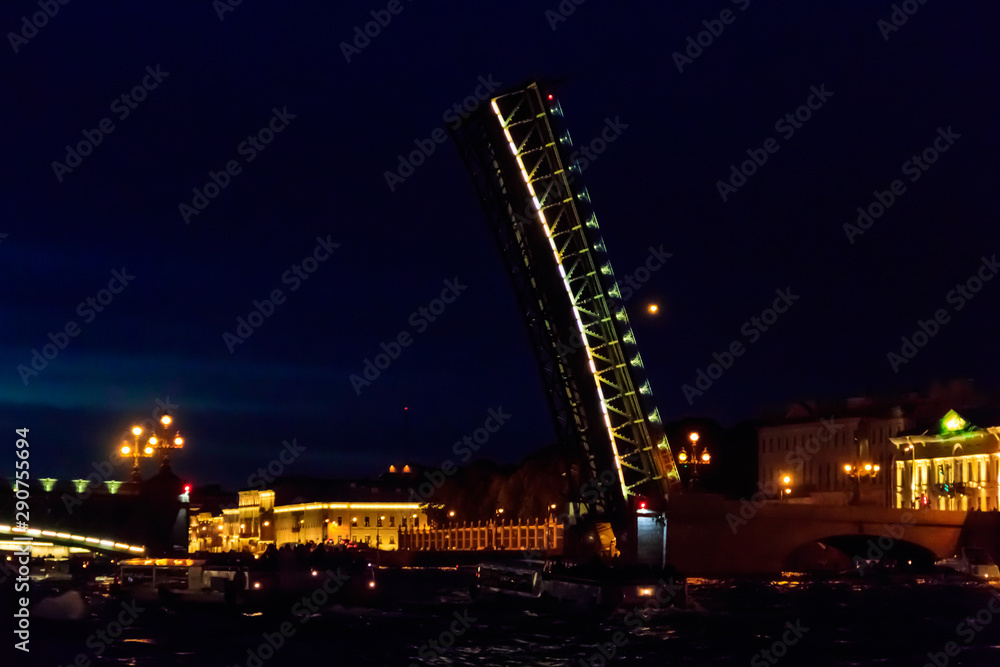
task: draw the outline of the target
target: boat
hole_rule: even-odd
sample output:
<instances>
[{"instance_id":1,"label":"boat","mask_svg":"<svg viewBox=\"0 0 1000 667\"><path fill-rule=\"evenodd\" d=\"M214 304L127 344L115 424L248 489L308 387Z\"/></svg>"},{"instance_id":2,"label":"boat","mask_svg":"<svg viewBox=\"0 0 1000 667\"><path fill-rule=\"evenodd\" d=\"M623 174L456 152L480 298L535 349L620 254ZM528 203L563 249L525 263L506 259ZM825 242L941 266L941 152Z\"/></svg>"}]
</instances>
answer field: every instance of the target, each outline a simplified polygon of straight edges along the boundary
<instances>
[{"instance_id":1,"label":"boat","mask_svg":"<svg viewBox=\"0 0 1000 667\"><path fill-rule=\"evenodd\" d=\"M324 588L328 598L356 602L370 601L376 593L375 570L371 563L356 561L332 561L324 566L301 568L280 568L254 560L247 564L233 563L230 559L136 558L120 561L116 585L119 591L138 600L172 603L180 602L246 604L282 602L306 595L311 595Z\"/></svg>"},{"instance_id":2,"label":"boat","mask_svg":"<svg viewBox=\"0 0 1000 667\"><path fill-rule=\"evenodd\" d=\"M596 559L584 564L554 558L547 560L524 560L507 563L484 563L479 566L469 592L474 601L487 603L506 602L519 606L533 604L544 609L603 614L625 609L657 607L683 606L686 602L686 581L671 570L656 570L645 566L607 565Z\"/></svg>"},{"instance_id":3,"label":"boat","mask_svg":"<svg viewBox=\"0 0 1000 667\"><path fill-rule=\"evenodd\" d=\"M964 547L958 555L938 561L934 565L955 571L992 584L1000 585L1000 569L985 549L972 547Z\"/></svg>"}]
</instances>

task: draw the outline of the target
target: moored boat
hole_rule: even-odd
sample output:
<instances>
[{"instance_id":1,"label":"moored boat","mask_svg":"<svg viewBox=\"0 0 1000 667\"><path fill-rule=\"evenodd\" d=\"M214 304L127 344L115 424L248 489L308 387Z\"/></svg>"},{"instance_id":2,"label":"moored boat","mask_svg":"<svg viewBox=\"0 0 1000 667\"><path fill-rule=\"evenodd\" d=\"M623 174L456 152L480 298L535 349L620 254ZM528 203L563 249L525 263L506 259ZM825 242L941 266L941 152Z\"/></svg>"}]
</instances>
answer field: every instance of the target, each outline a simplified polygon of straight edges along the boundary
<instances>
[{"instance_id":1,"label":"moored boat","mask_svg":"<svg viewBox=\"0 0 1000 667\"><path fill-rule=\"evenodd\" d=\"M479 566L475 580L470 587L470 595L474 600L486 602L500 601L584 613L609 613L615 610L644 606L660 608L685 605L686 601L686 581L670 569L660 571L641 566L608 566L597 560L584 564L569 563L560 559L546 560L527 560L510 563L484 563Z\"/></svg>"}]
</instances>

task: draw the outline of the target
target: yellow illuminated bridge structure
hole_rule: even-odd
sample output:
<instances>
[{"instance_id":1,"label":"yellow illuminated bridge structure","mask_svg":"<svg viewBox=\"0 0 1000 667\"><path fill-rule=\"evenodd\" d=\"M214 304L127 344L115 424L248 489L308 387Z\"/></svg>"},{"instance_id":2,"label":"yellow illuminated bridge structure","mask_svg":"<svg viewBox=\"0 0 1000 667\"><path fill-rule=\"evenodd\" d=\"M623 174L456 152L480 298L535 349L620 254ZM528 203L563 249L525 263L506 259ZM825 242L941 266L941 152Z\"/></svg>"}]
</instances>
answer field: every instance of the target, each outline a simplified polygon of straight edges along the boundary
<instances>
[{"instance_id":1,"label":"yellow illuminated bridge structure","mask_svg":"<svg viewBox=\"0 0 1000 667\"><path fill-rule=\"evenodd\" d=\"M0 541L6 542L8 538L27 537L33 538L32 542L22 541L15 541L11 543L17 548L25 544L49 544L62 546L83 548L140 555L145 553L144 546L131 545L119 542L99 536L90 536L51 530L34 528L20 528L7 525L0 525Z\"/></svg>"},{"instance_id":2,"label":"yellow illuminated bridge structure","mask_svg":"<svg viewBox=\"0 0 1000 667\"><path fill-rule=\"evenodd\" d=\"M587 504L599 514L624 516L631 497L647 497L657 511L664 509L669 494L681 490L679 476L626 311L623 293L615 278L589 195L578 179L581 171L560 107L553 94L543 94L537 82L500 94L455 130L456 139L511 278L543 380L558 439L567 452L583 453L580 480L594 492L576 494L591 497Z\"/></svg>"}]
</instances>

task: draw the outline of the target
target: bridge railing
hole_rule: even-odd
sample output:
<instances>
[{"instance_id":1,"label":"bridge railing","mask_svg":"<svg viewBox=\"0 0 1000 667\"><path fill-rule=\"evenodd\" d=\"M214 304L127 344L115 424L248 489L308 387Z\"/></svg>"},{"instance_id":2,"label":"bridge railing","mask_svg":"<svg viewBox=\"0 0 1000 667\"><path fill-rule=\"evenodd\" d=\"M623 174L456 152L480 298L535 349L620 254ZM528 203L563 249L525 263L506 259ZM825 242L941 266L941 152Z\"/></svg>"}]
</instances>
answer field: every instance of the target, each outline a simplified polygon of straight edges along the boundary
<instances>
[{"instance_id":1,"label":"bridge railing","mask_svg":"<svg viewBox=\"0 0 1000 667\"><path fill-rule=\"evenodd\" d=\"M482 522L455 524L436 528L423 527L419 528L399 528L399 549L415 551L437 551L450 550L471 551L484 550L561 551L563 544L563 526L561 522L553 518L510 522Z\"/></svg>"}]
</instances>

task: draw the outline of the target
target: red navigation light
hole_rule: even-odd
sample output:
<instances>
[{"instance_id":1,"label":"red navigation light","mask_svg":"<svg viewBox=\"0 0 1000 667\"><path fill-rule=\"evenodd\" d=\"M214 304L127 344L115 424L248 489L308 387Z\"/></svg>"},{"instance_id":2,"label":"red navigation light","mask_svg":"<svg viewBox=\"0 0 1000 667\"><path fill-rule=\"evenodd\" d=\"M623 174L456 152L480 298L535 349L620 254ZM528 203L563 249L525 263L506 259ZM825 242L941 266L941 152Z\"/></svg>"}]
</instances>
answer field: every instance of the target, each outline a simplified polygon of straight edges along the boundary
<instances>
[{"instance_id":1,"label":"red navigation light","mask_svg":"<svg viewBox=\"0 0 1000 667\"><path fill-rule=\"evenodd\" d=\"M191 487L190 485L185 485L184 488L184 494L189 494Z\"/></svg>"},{"instance_id":2,"label":"red navigation light","mask_svg":"<svg viewBox=\"0 0 1000 667\"><path fill-rule=\"evenodd\" d=\"M645 500L641 500L643 501L640 501L639 506L640 509L645 509L647 505L646 501Z\"/></svg>"},{"instance_id":3,"label":"red navigation light","mask_svg":"<svg viewBox=\"0 0 1000 667\"><path fill-rule=\"evenodd\" d=\"M555 97L551 94L550 94L546 97L548 97L548 100L553 100L554 98Z\"/></svg>"}]
</instances>

